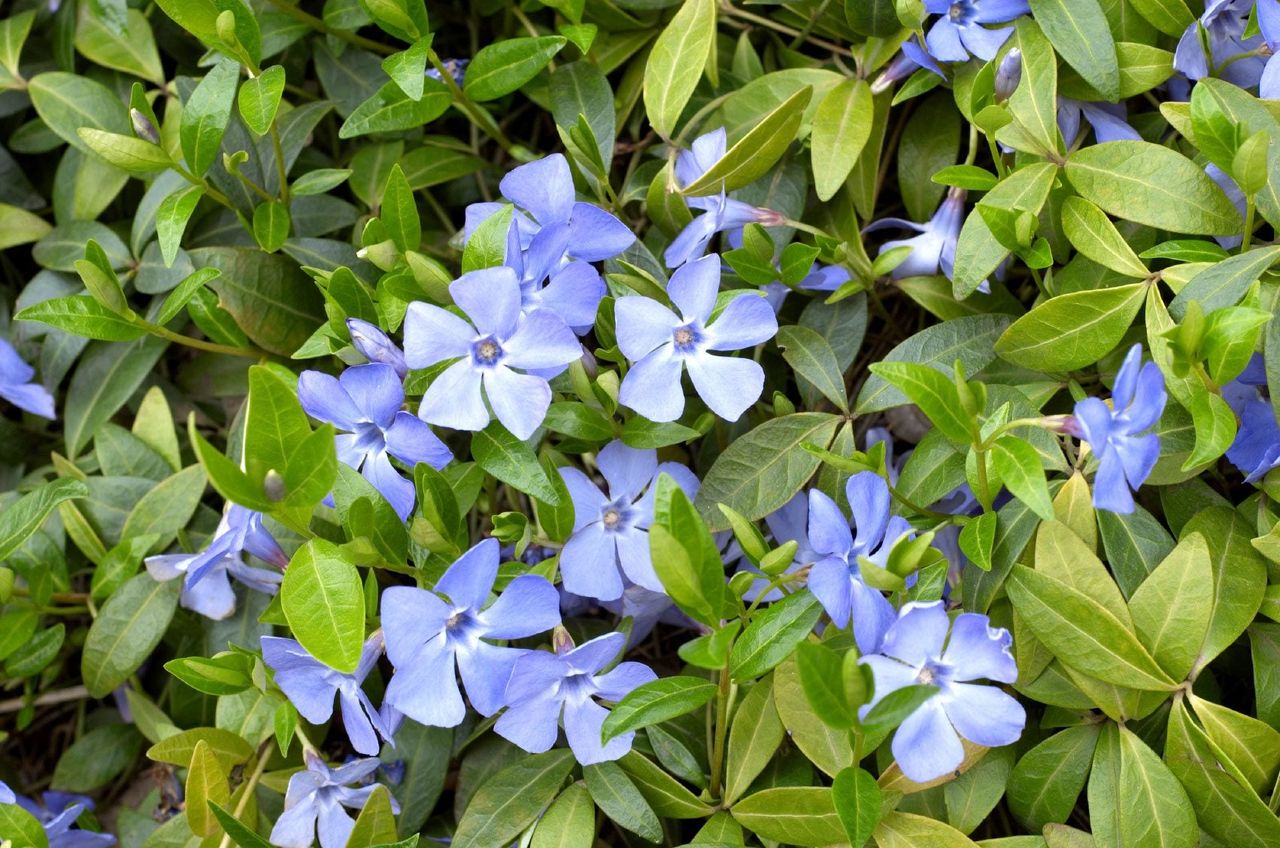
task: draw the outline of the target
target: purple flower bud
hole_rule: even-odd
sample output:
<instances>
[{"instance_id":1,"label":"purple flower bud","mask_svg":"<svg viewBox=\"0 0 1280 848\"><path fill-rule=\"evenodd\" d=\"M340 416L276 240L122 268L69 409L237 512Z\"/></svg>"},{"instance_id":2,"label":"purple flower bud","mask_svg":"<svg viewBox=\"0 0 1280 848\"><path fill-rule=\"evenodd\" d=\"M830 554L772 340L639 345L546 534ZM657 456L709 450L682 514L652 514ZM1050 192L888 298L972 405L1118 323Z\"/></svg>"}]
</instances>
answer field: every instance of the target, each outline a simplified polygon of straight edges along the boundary
<instances>
[{"instance_id":1,"label":"purple flower bud","mask_svg":"<svg viewBox=\"0 0 1280 848\"><path fill-rule=\"evenodd\" d=\"M994 82L994 91L996 102L1003 103L1013 94L1020 82L1022 74L1022 54L1020 49L1015 47L1009 50L1002 59L997 69Z\"/></svg>"}]
</instances>

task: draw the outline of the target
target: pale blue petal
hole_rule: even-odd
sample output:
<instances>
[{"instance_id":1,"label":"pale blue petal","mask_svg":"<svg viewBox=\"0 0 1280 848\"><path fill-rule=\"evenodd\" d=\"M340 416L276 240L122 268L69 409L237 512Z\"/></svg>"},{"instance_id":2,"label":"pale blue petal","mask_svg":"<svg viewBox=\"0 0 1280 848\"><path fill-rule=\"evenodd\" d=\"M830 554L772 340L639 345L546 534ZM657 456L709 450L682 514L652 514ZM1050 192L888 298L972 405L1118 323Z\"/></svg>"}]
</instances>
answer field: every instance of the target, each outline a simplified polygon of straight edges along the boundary
<instances>
[{"instance_id":1,"label":"pale blue petal","mask_svg":"<svg viewBox=\"0 0 1280 848\"><path fill-rule=\"evenodd\" d=\"M363 418L373 422L384 429L390 425L393 418L404 402L404 391L399 377L391 366L378 363L349 367L338 377L339 382Z\"/></svg>"},{"instance_id":2,"label":"pale blue petal","mask_svg":"<svg viewBox=\"0 0 1280 848\"><path fill-rule=\"evenodd\" d=\"M589 262L595 262L613 258L625 251L636 239L635 234L615 216L592 204L584 203L575 203L572 208L570 224L572 235L568 250L573 257Z\"/></svg>"},{"instance_id":3,"label":"pale blue petal","mask_svg":"<svg viewBox=\"0 0 1280 848\"><path fill-rule=\"evenodd\" d=\"M860 708L859 717L864 719L867 712L889 694L905 687L914 685L918 682L916 669L880 654L869 654L860 658L859 662L872 670L874 683L872 700Z\"/></svg>"},{"instance_id":4,"label":"pale blue petal","mask_svg":"<svg viewBox=\"0 0 1280 848\"><path fill-rule=\"evenodd\" d=\"M626 374L619 391L619 402L654 422L665 422L678 420L684 409L684 396L681 384L682 360L673 355L670 346L664 346L643 357Z\"/></svg>"},{"instance_id":5,"label":"pale blue petal","mask_svg":"<svg viewBox=\"0 0 1280 848\"><path fill-rule=\"evenodd\" d=\"M961 737L977 744L989 747L996 747L1011 744L1019 739L1026 723L1025 710L1018 701L997 687L959 683L950 685L949 697L942 702L944 712Z\"/></svg>"},{"instance_id":6,"label":"pale blue petal","mask_svg":"<svg viewBox=\"0 0 1280 848\"><path fill-rule=\"evenodd\" d=\"M276 821L270 835L271 843L282 848L311 848L315 840L315 825L318 812L314 794L309 794L305 799L294 805L286 808Z\"/></svg>"},{"instance_id":7,"label":"pale blue petal","mask_svg":"<svg viewBox=\"0 0 1280 848\"><path fill-rule=\"evenodd\" d=\"M571 466L559 468L559 472L569 492L574 508L574 532L587 525L599 521L601 512L609 501L596 485L580 470Z\"/></svg>"},{"instance_id":8,"label":"pale blue petal","mask_svg":"<svg viewBox=\"0 0 1280 848\"><path fill-rule=\"evenodd\" d=\"M386 448L390 454L411 465L425 463L437 469L442 468L452 460L452 454L448 447L437 437L427 424L408 412L402 411L396 413L392 423L385 433Z\"/></svg>"},{"instance_id":9,"label":"pale blue petal","mask_svg":"<svg viewBox=\"0 0 1280 848\"><path fill-rule=\"evenodd\" d=\"M463 359L450 366L431 383L423 397L418 410L419 417L427 423L448 427L453 429L474 431L484 429L491 419L483 401L481 391L482 375L468 360Z\"/></svg>"},{"instance_id":10,"label":"pale blue petal","mask_svg":"<svg viewBox=\"0 0 1280 848\"><path fill-rule=\"evenodd\" d=\"M575 595L602 600L614 600L622 596L623 587L616 563L615 537L607 533L597 521L574 532L562 550L559 562L564 588Z\"/></svg>"},{"instance_id":11,"label":"pale blue petal","mask_svg":"<svg viewBox=\"0 0 1280 848\"><path fill-rule=\"evenodd\" d=\"M517 660L527 652L519 649L493 646L484 642L479 642L467 650L458 652L457 657L459 671L472 707L481 715L487 717L492 715L504 706L507 684Z\"/></svg>"},{"instance_id":12,"label":"pale blue petal","mask_svg":"<svg viewBox=\"0 0 1280 848\"><path fill-rule=\"evenodd\" d=\"M733 299L706 329L707 349L719 351L731 351L755 346L763 343L776 335L778 328L776 315L765 298L746 293Z\"/></svg>"},{"instance_id":13,"label":"pale blue petal","mask_svg":"<svg viewBox=\"0 0 1280 848\"><path fill-rule=\"evenodd\" d=\"M319 371L309 370L301 373L298 378L297 391L299 401L304 411L314 418L335 425L338 429L350 431L355 429L359 421L365 417L352 400L337 378Z\"/></svg>"},{"instance_id":14,"label":"pale blue petal","mask_svg":"<svg viewBox=\"0 0 1280 848\"><path fill-rule=\"evenodd\" d=\"M423 725L443 727L455 727L463 721L466 711L456 680L454 652L445 648L443 639L437 639L426 646L409 662L397 666L386 688L384 702Z\"/></svg>"},{"instance_id":15,"label":"pale blue petal","mask_svg":"<svg viewBox=\"0 0 1280 848\"><path fill-rule=\"evenodd\" d=\"M682 322L671 310L654 300L639 295L628 295L618 299L614 304L617 342L620 350L627 359L634 362L644 357L663 344L671 342L673 332Z\"/></svg>"},{"instance_id":16,"label":"pale blue petal","mask_svg":"<svg viewBox=\"0 0 1280 848\"><path fill-rule=\"evenodd\" d=\"M529 753L541 753L550 749L555 743L558 736L558 722L563 702L548 694L513 703L500 717L493 728L497 733Z\"/></svg>"},{"instance_id":17,"label":"pale blue petal","mask_svg":"<svg viewBox=\"0 0 1280 848\"><path fill-rule=\"evenodd\" d=\"M936 696L928 701L902 722L891 743L891 750L898 765L907 777L916 782L926 782L956 770L964 758L963 747L958 736L948 720Z\"/></svg>"},{"instance_id":18,"label":"pale blue petal","mask_svg":"<svg viewBox=\"0 0 1280 848\"><path fill-rule=\"evenodd\" d=\"M381 603L381 616L387 656L396 667L409 663L428 642L440 638L446 622L452 613L449 605L430 592L415 587L403 586L392 586L383 591Z\"/></svg>"},{"instance_id":19,"label":"pale blue petal","mask_svg":"<svg viewBox=\"0 0 1280 848\"><path fill-rule=\"evenodd\" d=\"M713 254L683 266L673 273L668 283L667 290L669 296L680 312L685 321L696 321L704 325L713 311L720 283L721 271L720 256Z\"/></svg>"},{"instance_id":20,"label":"pale blue petal","mask_svg":"<svg viewBox=\"0 0 1280 848\"><path fill-rule=\"evenodd\" d=\"M961 682L982 679L988 679L1010 684L1016 681L1018 674L1016 663L1011 653L1012 638L1008 630L1001 628L992 628L988 616L971 613L964 613L956 617L943 660L954 668L952 679Z\"/></svg>"},{"instance_id":21,"label":"pale blue petal","mask_svg":"<svg viewBox=\"0 0 1280 848\"><path fill-rule=\"evenodd\" d=\"M502 364L483 372L485 394L497 418L508 431L521 440L529 439L544 420L552 398L552 392L546 379L535 375L518 373Z\"/></svg>"},{"instance_id":22,"label":"pale blue petal","mask_svg":"<svg viewBox=\"0 0 1280 848\"><path fill-rule=\"evenodd\" d=\"M848 625L852 612L852 600L853 588L847 565L834 557L818 561L812 566L808 578L808 587L819 601L835 626L842 628Z\"/></svg>"},{"instance_id":23,"label":"pale blue petal","mask_svg":"<svg viewBox=\"0 0 1280 848\"><path fill-rule=\"evenodd\" d=\"M625 733L615 737L606 745L601 744L603 723L609 714L608 710L587 699L579 702L567 701L564 710L564 724L566 737L577 761L583 765L591 765L619 759L630 751L635 732Z\"/></svg>"},{"instance_id":24,"label":"pale blue petal","mask_svg":"<svg viewBox=\"0 0 1280 848\"><path fill-rule=\"evenodd\" d=\"M18 384L0 384L0 396L16 406L32 414L52 420L56 419L54 398L44 386L36 383Z\"/></svg>"},{"instance_id":25,"label":"pale blue petal","mask_svg":"<svg viewBox=\"0 0 1280 848\"><path fill-rule=\"evenodd\" d=\"M403 476L391 465L386 451L380 450L367 458L361 470L364 477L390 504L402 521L407 519L412 512L416 497L414 484Z\"/></svg>"},{"instance_id":26,"label":"pale blue petal","mask_svg":"<svg viewBox=\"0 0 1280 848\"><path fill-rule=\"evenodd\" d=\"M623 662L607 673L597 677L595 681L598 688L598 697L613 702L619 701L639 686L655 681L657 677L654 671L644 664L636 662Z\"/></svg>"},{"instance_id":27,"label":"pale blue petal","mask_svg":"<svg viewBox=\"0 0 1280 848\"><path fill-rule=\"evenodd\" d=\"M846 495L857 530L854 548L859 554L868 554L884 537L890 514L890 494L885 480L874 472L859 472L849 478L846 484Z\"/></svg>"},{"instance_id":28,"label":"pale blue petal","mask_svg":"<svg viewBox=\"0 0 1280 848\"><path fill-rule=\"evenodd\" d=\"M435 591L448 597L456 607L477 611L482 608L492 589L498 572L500 557L500 545L496 539L488 538L481 541L462 554L446 571L436 584Z\"/></svg>"},{"instance_id":29,"label":"pale blue petal","mask_svg":"<svg viewBox=\"0 0 1280 848\"><path fill-rule=\"evenodd\" d=\"M716 415L730 422L737 421L743 413L758 401L762 393L764 384L764 373L760 364L751 359L699 353L686 358L685 362L695 389L703 401ZM768 305L761 300L761 306L768 310Z\"/></svg>"},{"instance_id":30,"label":"pale blue petal","mask_svg":"<svg viewBox=\"0 0 1280 848\"><path fill-rule=\"evenodd\" d=\"M504 196L529 213L543 226L569 221L575 200L572 176L566 159L562 154L556 153L518 167L509 172L500 182L499 187Z\"/></svg>"},{"instance_id":31,"label":"pale blue petal","mask_svg":"<svg viewBox=\"0 0 1280 848\"><path fill-rule=\"evenodd\" d=\"M505 265L468 272L449 285L450 295L471 321L481 336L492 335L503 341L514 332L521 311L522 301L519 281L513 269Z\"/></svg>"},{"instance_id":32,"label":"pale blue petal","mask_svg":"<svg viewBox=\"0 0 1280 848\"><path fill-rule=\"evenodd\" d=\"M547 632L560 623L559 595L554 586L546 579L538 575L526 574L517 577L509 583L497 600L477 617L486 629L482 635L486 638L507 640L524 638Z\"/></svg>"},{"instance_id":33,"label":"pale blue petal","mask_svg":"<svg viewBox=\"0 0 1280 848\"><path fill-rule=\"evenodd\" d=\"M943 602L937 601L930 603L907 603L899 613L897 619L885 635L879 650L882 654L919 668L928 661L940 658L950 624ZM961 655L957 654L955 662Z\"/></svg>"},{"instance_id":34,"label":"pale blue petal","mask_svg":"<svg viewBox=\"0 0 1280 848\"><path fill-rule=\"evenodd\" d=\"M618 558L623 572L630 581L650 591L665 594L666 590L657 575L652 563L649 538L647 531L636 528L618 532L615 537Z\"/></svg>"},{"instance_id":35,"label":"pale blue petal","mask_svg":"<svg viewBox=\"0 0 1280 848\"><path fill-rule=\"evenodd\" d=\"M808 508L808 537L813 550L819 554L844 559L852 547L853 539L848 520L833 499L818 489L813 489L809 491Z\"/></svg>"},{"instance_id":36,"label":"pale blue petal","mask_svg":"<svg viewBox=\"0 0 1280 848\"><path fill-rule=\"evenodd\" d=\"M625 638L622 633L612 632L597 637L574 648L561 657L571 668L579 672L594 673L610 663L621 653L625 646Z\"/></svg>"},{"instance_id":37,"label":"pale blue petal","mask_svg":"<svg viewBox=\"0 0 1280 848\"><path fill-rule=\"evenodd\" d=\"M620 440L614 440L600 450L597 456L597 464L609 487L609 497L614 500L625 499L632 500L639 495L654 477L658 464L656 450L632 448Z\"/></svg>"},{"instance_id":38,"label":"pale blue petal","mask_svg":"<svg viewBox=\"0 0 1280 848\"><path fill-rule=\"evenodd\" d=\"M453 313L434 305L415 301L408 306L404 323L405 331L405 360L411 368L426 368L439 362L469 355L471 344L479 335L473 326Z\"/></svg>"},{"instance_id":39,"label":"pale blue petal","mask_svg":"<svg viewBox=\"0 0 1280 848\"><path fill-rule=\"evenodd\" d=\"M524 369L545 369L568 364L581 357L583 352L582 345L563 319L547 309L539 309L526 315L521 319L514 333L502 344L506 355L504 363L512 367Z\"/></svg>"}]
</instances>

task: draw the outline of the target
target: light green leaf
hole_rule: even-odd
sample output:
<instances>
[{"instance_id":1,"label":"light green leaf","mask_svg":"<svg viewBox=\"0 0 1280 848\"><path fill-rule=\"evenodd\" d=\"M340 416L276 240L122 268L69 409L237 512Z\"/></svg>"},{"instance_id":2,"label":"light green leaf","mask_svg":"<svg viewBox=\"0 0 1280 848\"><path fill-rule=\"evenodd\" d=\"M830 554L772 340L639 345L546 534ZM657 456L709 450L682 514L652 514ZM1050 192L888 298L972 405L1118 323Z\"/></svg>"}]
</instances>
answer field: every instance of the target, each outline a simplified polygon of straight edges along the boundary
<instances>
[{"instance_id":1,"label":"light green leaf","mask_svg":"<svg viewBox=\"0 0 1280 848\"><path fill-rule=\"evenodd\" d=\"M1149 275L1149 271L1114 225L1098 207L1080 197L1067 197L1062 206L1062 222L1065 234L1075 248L1088 258L1112 270L1129 277L1144 278Z\"/></svg>"},{"instance_id":2,"label":"light green leaf","mask_svg":"<svg viewBox=\"0 0 1280 848\"><path fill-rule=\"evenodd\" d=\"M1043 372L1070 371L1093 363L1116 347L1132 323L1145 298L1147 286L1141 282L1129 285L1074 292L1051 298L1041 303L1008 327L995 344L995 351L1002 358L1017 365Z\"/></svg>"},{"instance_id":3,"label":"light green leaf","mask_svg":"<svg viewBox=\"0 0 1280 848\"><path fill-rule=\"evenodd\" d=\"M835 808L831 789L826 787L776 787L757 792L737 802L730 811L734 818L747 829L760 837L799 846L824 846L844 842L846 833Z\"/></svg>"},{"instance_id":4,"label":"light green leaf","mask_svg":"<svg viewBox=\"0 0 1280 848\"><path fill-rule=\"evenodd\" d=\"M684 676L676 676L656 680L642 685L628 693L611 711L603 726L603 738L605 742L621 734L672 719L693 711L707 703L714 695L717 688L715 684L703 678Z\"/></svg>"},{"instance_id":5,"label":"light green leaf","mask_svg":"<svg viewBox=\"0 0 1280 848\"><path fill-rule=\"evenodd\" d=\"M364 639L365 603L361 580L355 567L333 543L314 538L295 553L286 570L280 592L281 606L294 636L313 657L340 672L352 673L358 664Z\"/></svg>"},{"instance_id":6,"label":"light green leaf","mask_svg":"<svg viewBox=\"0 0 1280 848\"><path fill-rule=\"evenodd\" d=\"M510 38L484 46L475 55L466 71L464 91L470 99L481 102L495 99L517 90L535 77L564 46L568 40L562 36L541 36L525 38Z\"/></svg>"},{"instance_id":7,"label":"light green leaf","mask_svg":"<svg viewBox=\"0 0 1280 848\"><path fill-rule=\"evenodd\" d=\"M716 0L684 0L683 5L655 41L645 65L643 88L645 111L654 130L663 138L670 138L685 107L692 95L712 53L716 34Z\"/></svg>"},{"instance_id":8,"label":"light green leaf","mask_svg":"<svg viewBox=\"0 0 1280 848\"><path fill-rule=\"evenodd\" d=\"M1177 681L1186 677L1199 654L1209 627L1213 605L1214 585L1209 552L1205 539L1198 533L1188 533L1133 593L1129 606L1138 636L1160 665Z\"/></svg>"},{"instance_id":9,"label":"light green leaf","mask_svg":"<svg viewBox=\"0 0 1280 848\"><path fill-rule=\"evenodd\" d=\"M1113 101L1120 99L1120 75L1115 43L1105 14L1098 0L1031 0L1031 12L1060 56L1070 65L1106 99Z\"/></svg>"},{"instance_id":10,"label":"light green leaf","mask_svg":"<svg viewBox=\"0 0 1280 848\"><path fill-rule=\"evenodd\" d=\"M236 86L239 79L240 67L235 60L223 59L209 71L192 92L181 112L180 133L181 148L189 169L196 177L203 177L217 159L236 96Z\"/></svg>"},{"instance_id":11,"label":"light green leaf","mask_svg":"<svg viewBox=\"0 0 1280 848\"><path fill-rule=\"evenodd\" d=\"M889 352L880 362L908 362L930 366L950 377L954 372L954 363L959 360L965 374L973 374L981 370L995 359L993 347L998 337L1009 326L1010 316L984 314L967 316L933 325L915 334ZM860 415L910 403L906 395L882 378L873 375L865 381L855 403L855 411ZM971 214L970 221L981 217Z\"/></svg>"},{"instance_id":12,"label":"light green leaf","mask_svg":"<svg viewBox=\"0 0 1280 848\"><path fill-rule=\"evenodd\" d=\"M508 844L533 823L555 796L560 786L574 766L573 754L567 749L557 749L543 753L519 757L482 784L466 807L453 838L453 845L459 848L488 848Z\"/></svg>"},{"instance_id":13,"label":"light green leaf","mask_svg":"<svg viewBox=\"0 0 1280 848\"><path fill-rule=\"evenodd\" d=\"M89 148L77 131L85 127L128 136L131 130L127 109L119 97L105 86L87 77L56 71L39 74L30 79L27 90L35 109L50 130L69 144L85 152L91 152Z\"/></svg>"},{"instance_id":14,"label":"light green leaf","mask_svg":"<svg viewBox=\"0 0 1280 848\"><path fill-rule=\"evenodd\" d=\"M813 90L806 86L795 93L765 117L698 178L681 190L687 196L708 195L741 188L764 176L782 156L795 137L805 110L812 96Z\"/></svg>"},{"instance_id":15,"label":"light green leaf","mask_svg":"<svg viewBox=\"0 0 1280 848\"><path fill-rule=\"evenodd\" d=\"M830 344L816 331L802 325L788 325L780 328L777 337L777 345L782 349L784 358L797 374L812 384L829 400L843 411L847 411L848 403L842 371Z\"/></svg>"},{"instance_id":16,"label":"light green leaf","mask_svg":"<svg viewBox=\"0 0 1280 848\"><path fill-rule=\"evenodd\" d=\"M604 762L599 764L584 766L583 773L585 784L596 805L616 824L650 842L659 842L663 835L661 823L645 799L620 766L613 762Z\"/></svg>"},{"instance_id":17,"label":"light green leaf","mask_svg":"<svg viewBox=\"0 0 1280 848\"><path fill-rule=\"evenodd\" d=\"M910 402L914 403L945 436L957 444L967 444L974 439L976 424L965 412L954 380L931 367L910 362L896 362L886 361L872 364L869 368L873 374L887 381L901 391Z\"/></svg>"},{"instance_id":18,"label":"light green leaf","mask_svg":"<svg viewBox=\"0 0 1280 848\"><path fill-rule=\"evenodd\" d=\"M247 127L258 136L266 135L274 121L279 107L286 80L286 73L282 65L274 65L267 68L259 75L245 80L240 87L238 97L239 114Z\"/></svg>"},{"instance_id":19,"label":"light green leaf","mask_svg":"<svg viewBox=\"0 0 1280 848\"><path fill-rule=\"evenodd\" d=\"M820 199L825 201L833 197L846 180L869 138L874 116L874 104L870 88L864 80L848 79L831 89L819 102L814 116L811 140L811 155L815 189Z\"/></svg>"}]
</instances>

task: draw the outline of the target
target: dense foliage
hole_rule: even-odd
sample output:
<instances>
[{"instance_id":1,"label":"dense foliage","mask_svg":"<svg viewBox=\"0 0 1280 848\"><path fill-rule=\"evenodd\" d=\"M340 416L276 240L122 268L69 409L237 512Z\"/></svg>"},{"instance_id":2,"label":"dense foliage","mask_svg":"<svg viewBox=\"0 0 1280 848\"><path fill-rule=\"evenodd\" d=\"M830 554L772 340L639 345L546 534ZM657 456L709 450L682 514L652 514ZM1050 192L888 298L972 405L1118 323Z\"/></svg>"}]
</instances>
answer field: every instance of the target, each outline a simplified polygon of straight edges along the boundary
<instances>
[{"instance_id":1,"label":"dense foliage","mask_svg":"<svg viewBox=\"0 0 1280 848\"><path fill-rule=\"evenodd\" d=\"M0 844L16 848L402 846L782 845L899 848L1275 848L1280 838L1280 399L1267 386L1280 380L1279 249L1280 0L480 0L9 0L0 13Z\"/></svg>"}]
</instances>

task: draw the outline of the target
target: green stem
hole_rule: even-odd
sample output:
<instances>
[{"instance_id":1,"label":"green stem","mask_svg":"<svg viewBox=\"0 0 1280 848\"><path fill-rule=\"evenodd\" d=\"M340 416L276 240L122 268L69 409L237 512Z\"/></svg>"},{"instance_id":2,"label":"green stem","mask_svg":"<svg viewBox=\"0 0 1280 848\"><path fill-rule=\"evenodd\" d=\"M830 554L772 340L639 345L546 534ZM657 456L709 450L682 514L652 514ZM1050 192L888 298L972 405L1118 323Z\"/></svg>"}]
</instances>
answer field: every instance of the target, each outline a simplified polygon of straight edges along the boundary
<instances>
[{"instance_id":1,"label":"green stem","mask_svg":"<svg viewBox=\"0 0 1280 848\"><path fill-rule=\"evenodd\" d=\"M190 337L171 331L164 327L144 321L140 323L150 333L178 344L208 352L225 354L254 359L267 359L270 355L263 351L233 347Z\"/></svg>"},{"instance_id":2,"label":"green stem","mask_svg":"<svg viewBox=\"0 0 1280 848\"><path fill-rule=\"evenodd\" d=\"M508 155L515 156L515 146L505 134L489 112L478 106L468 97L433 49L428 49L427 54L428 61L439 74L443 82L450 90L454 98L454 104L478 129L493 138Z\"/></svg>"},{"instance_id":3,"label":"green stem","mask_svg":"<svg viewBox=\"0 0 1280 848\"><path fill-rule=\"evenodd\" d=\"M1245 222L1242 241L1240 249L1241 254L1250 248L1251 242L1255 225L1256 206L1254 196L1250 195L1247 199Z\"/></svg>"},{"instance_id":4,"label":"green stem","mask_svg":"<svg viewBox=\"0 0 1280 848\"><path fill-rule=\"evenodd\" d=\"M716 698L716 714L714 740L711 758L711 774L710 793L713 798L720 798L722 794L722 785L725 760L725 753L728 731L728 716L733 694L729 665L727 659L725 665L719 673L718 688Z\"/></svg>"},{"instance_id":5,"label":"green stem","mask_svg":"<svg viewBox=\"0 0 1280 848\"><path fill-rule=\"evenodd\" d=\"M310 28L348 43L382 55L392 55L398 51L394 47L362 37L355 33L329 27L322 19L309 14L286 0L268 0L272 5L282 12L305 24Z\"/></svg>"}]
</instances>

